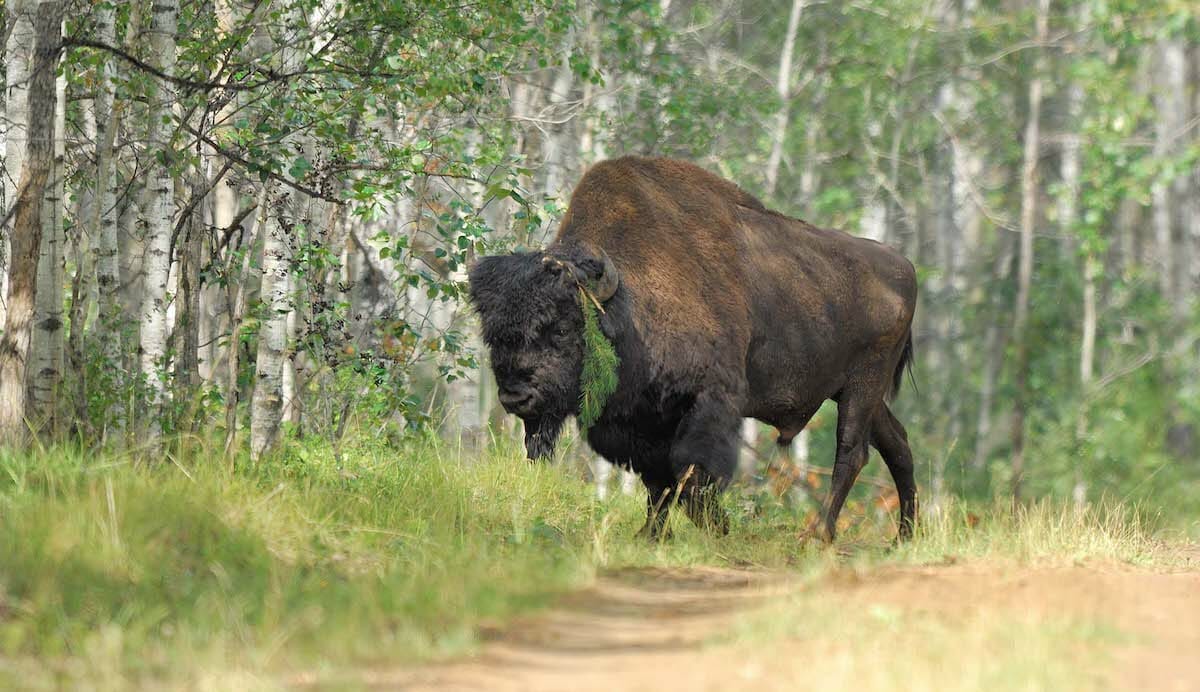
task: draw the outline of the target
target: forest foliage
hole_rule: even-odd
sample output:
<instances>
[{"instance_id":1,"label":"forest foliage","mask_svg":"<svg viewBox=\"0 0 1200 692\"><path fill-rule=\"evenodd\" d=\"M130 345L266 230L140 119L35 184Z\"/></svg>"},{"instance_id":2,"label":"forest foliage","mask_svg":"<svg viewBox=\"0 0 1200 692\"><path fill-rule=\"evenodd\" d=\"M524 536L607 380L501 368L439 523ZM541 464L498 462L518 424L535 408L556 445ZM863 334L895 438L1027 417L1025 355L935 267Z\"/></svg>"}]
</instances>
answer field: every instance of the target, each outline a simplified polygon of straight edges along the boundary
<instances>
[{"instance_id":1,"label":"forest foliage","mask_svg":"<svg viewBox=\"0 0 1200 692\"><path fill-rule=\"evenodd\" d=\"M912 432L926 494L1073 496L1082 501L1199 476L1200 201L1200 6L1193 0L888 0L834 3L817 0L478 0L122 2L67 0L5 0L3 129L2 356L23 361L24 383L0 387L7 439L72 440L85 446L150 447L191 435L222 437L230 459L246 446L257 458L284 441L318 439L338 450L350 434L380 434L396 443L431 429L471 445L513 432L497 407L465 297L465 267L481 254L542 245L552 234L576 180L595 161L625 153L685 157L730 178L785 213L895 245L918 266L921 294L915 333L917 389L905 389L897 403ZM39 223L18 228L13 213L26 169L39 150L53 152ZM51 110L34 101L30 72L41 40L58 52ZM832 446L832 411L819 413L806 438L817 470ZM3 249L37 226L38 266ZM35 147L33 112L56 112L51 147ZM62 34L36 37L38 12L59 12ZM800 473L790 481L814 487L820 476ZM1197 501L1178 490L1162 504Z\"/></svg>"}]
</instances>

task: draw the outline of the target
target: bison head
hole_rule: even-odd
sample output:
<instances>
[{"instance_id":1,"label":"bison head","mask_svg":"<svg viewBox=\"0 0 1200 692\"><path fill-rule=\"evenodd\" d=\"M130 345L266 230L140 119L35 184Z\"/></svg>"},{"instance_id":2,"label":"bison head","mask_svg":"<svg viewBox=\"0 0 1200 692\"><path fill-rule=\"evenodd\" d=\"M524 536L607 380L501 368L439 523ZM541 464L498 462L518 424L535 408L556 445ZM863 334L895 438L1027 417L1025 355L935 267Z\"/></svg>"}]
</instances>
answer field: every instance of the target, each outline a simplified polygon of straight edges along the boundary
<instances>
[{"instance_id":1,"label":"bison head","mask_svg":"<svg viewBox=\"0 0 1200 692\"><path fill-rule=\"evenodd\" d=\"M584 344L580 289L584 288L601 302L613 296L618 286L617 270L603 250L597 256L583 252L564 255L530 252L486 257L479 260L469 272L470 297L480 317L483 339L488 347L503 409L525 421L525 448L530 459L551 457L562 425L578 408Z\"/></svg>"}]
</instances>

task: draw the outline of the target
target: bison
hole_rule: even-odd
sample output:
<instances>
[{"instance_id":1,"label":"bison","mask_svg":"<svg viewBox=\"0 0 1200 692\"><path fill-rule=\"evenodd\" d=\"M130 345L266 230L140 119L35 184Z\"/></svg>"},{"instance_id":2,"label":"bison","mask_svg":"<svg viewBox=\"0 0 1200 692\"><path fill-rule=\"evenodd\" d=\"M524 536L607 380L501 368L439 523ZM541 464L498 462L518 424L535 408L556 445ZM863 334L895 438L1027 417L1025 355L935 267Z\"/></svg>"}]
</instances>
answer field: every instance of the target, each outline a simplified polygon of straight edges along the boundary
<instances>
[{"instance_id":1,"label":"bison","mask_svg":"<svg viewBox=\"0 0 1200 692\"><path fill-rule=\"evenodd\" d=\"M827 398L837 402L836 454L824 523L824 538L833 540L840 510L873 445L881 453L899 493L900 538L912 535L917 507L913 463L905 429L887 406L913 353L911 329L917 292L914 266L900 254L877 242L819 228L769 209L739 187L690 163L662 158L626 157L594 164L575 189L554 241L543 250L480 258L469 271L469 296L478 314L504 410L523 419L529 458L550 457L564 422L578 411L584 347L582 300L596 301L600 328L619 356L616 387L585 436L590 447L609 461L636 471L649 493L645 535L659 536L671 506L679 503L697 525L725 534L729 521L715 499L735 474L742 417L753 417L778 429L778 444L787 446Z\"/></svg>"}]
</instances>

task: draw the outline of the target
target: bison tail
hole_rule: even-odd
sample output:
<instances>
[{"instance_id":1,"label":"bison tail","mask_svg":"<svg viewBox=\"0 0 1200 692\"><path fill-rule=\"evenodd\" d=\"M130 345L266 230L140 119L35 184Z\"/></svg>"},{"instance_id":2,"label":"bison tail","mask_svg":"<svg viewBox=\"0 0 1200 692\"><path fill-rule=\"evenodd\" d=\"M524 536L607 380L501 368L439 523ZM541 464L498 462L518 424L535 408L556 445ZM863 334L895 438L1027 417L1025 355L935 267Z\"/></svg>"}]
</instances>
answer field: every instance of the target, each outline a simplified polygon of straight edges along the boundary
<instances>
[{"instance_id":1,"label":"bison tail","mask_svg":"<svg viewBox=\"0 0 1200 692\"><path fill-rule=\"evenodd\" d=\"M905 370L907 370L914 389L916 389L916 383L912 371L913 354L914 356L912 333L910 329L901 356L894 372L891 392L888 399L894 399L898 394L903 382L903 377Z\"/></svg>"}]
</instances>

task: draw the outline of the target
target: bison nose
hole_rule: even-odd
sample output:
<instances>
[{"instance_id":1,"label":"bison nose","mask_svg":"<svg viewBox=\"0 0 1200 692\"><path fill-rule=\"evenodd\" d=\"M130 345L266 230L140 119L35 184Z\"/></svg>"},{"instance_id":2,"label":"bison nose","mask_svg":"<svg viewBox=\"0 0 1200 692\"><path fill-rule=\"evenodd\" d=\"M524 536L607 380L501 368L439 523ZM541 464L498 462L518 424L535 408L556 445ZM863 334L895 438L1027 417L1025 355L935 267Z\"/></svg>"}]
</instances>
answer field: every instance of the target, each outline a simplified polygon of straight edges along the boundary
<instances>
[{"instance_id":1,"label":"bison nose","mask_svg":"<svg viewBox=\"0 0 1200 692\"><path fill-rule=\"evenodd\" d=\"M520 387L518 388L502 388L499 393L499 400L502 406L507 410L511 412L520 412L527 409L531 403L534 397L533 389L526 387Z\"/></svg>"}]
</instances>

